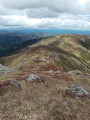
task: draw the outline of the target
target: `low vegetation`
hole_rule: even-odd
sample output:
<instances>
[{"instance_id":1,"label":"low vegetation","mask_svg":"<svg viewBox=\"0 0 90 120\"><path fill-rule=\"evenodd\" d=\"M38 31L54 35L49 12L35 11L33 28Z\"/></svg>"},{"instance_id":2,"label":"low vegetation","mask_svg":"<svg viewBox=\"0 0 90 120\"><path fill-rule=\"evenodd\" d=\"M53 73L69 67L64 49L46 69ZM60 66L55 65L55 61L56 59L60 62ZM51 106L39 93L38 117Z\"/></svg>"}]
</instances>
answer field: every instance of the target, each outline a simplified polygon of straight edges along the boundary
<instances>
[{"instance_id":1,"label":"low vegetation","mask_svg":"<svg viewBox=\"0 0 90 120\"><path fill-rule=\"evenodd\" d=\"M7 66L8 69L12 69L12 71L11 71L6 74L0 74L0 119L3 120L85 120L89 120L90 118L90 101L90 96L73 96L69 95L66 93L66 89L71 88L74 86L81 86L77 88L82 88L89 93L90 93L90 64L89 53L90 53L89 49L83 46L80 42L83 38L87 36L69 35L60 35L62 36L57 36L45 38L37 43L11 56L5 57L0 58L0 64L2 64L2 67ZM20 85L21 89L19 90L15 88L16 84ZM11 82L15 80L16 82L13 87ZM64 44L65 41L65 46Z\"/></svg>"}]
</instances>

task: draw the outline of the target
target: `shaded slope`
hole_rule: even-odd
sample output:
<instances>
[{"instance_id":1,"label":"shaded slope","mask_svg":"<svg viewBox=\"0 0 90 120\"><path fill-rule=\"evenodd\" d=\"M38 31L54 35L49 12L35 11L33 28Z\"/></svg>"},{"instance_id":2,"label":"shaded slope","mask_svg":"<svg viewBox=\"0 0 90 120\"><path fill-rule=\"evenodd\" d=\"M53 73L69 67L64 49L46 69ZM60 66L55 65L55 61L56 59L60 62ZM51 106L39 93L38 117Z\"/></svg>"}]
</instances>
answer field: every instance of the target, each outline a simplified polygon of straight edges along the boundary
<instances>
[{"instance_id":1,"label":"shaded slope","mask_svg":"<svg viewBox=\"0 0 90 120\"><path fill-rule=\"evenodd\" d=\"M35 38L33 39L27 40L17 44L13 45L12 46L5 49L1 49L0 53L0 57L3 57L12 55L18 52L22 49L26 48L30 45L32 45L36 43L42 39L40 38Z\"/></svg>"}]
</instances>

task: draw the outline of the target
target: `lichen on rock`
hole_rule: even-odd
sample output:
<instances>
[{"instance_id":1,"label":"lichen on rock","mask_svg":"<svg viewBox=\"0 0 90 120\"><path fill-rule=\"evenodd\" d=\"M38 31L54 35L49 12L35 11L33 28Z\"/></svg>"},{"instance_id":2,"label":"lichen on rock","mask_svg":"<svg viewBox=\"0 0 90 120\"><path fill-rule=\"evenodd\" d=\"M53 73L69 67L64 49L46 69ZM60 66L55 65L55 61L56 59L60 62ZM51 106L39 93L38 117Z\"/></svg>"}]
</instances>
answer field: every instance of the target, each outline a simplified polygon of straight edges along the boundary
<instances>
[{"instance_id":1,"label":"lichen on rock","mask_svg":"<svg viewBox=\"0 0 90 120\"><path fill-rule=\"evenodd\" d=\"M82 87L78 86L74 86L70 88L68 88L65 90L67 95L72 96L89 96L89 92L85 91Z\"/></svg>"},{"instance_id":2,"label":"lichen on rock","mask_svg":"<svg viewBox=\"0 0 90 120\"><path fill-rule=\"evenodd\" d=\"M13 71L13 70L7 67L3 66L0 64L0 74L6 74Z\"/></svg>"},{"instance_id":3,"label":"lichen on rock","mask_svg":"<svg viewBox=\"0 0 90 120\"><path fill-rule=\"evenodd\" d=\"M36 75L32 74L30 74L28 78L27 77L26 82L29 82L33 80L39 79L40 78Z\"/></svg>"}]
</instances>

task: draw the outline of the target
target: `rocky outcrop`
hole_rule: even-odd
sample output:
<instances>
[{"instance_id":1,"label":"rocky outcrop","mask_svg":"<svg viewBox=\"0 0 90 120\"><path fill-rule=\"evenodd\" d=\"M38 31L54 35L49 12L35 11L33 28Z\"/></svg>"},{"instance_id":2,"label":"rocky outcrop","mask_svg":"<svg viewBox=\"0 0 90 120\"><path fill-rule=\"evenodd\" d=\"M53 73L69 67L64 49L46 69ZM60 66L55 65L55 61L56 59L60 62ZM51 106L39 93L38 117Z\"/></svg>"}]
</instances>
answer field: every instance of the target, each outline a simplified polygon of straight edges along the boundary
<instances>
[{"instance_id":1,"label":"rocky outcrop","mask_svg":"<svg viewBox=\"0 0 90 120\"><path fill-rule=\"evenodd\" d=\"M57 60L59 60L60 59L58 53L56 52L50 52L50 55L56 59Z\"/></svg>"},{"instance_id":2,"label":"rocky outcrop","mask_svg":"<svg viewBox=\"0 0 90 120\"><path fill-rule=\"evenodd\" d=\"M2 95L9 91L18 91L22 90L21 86L17 80L8 80L0 82L0 95Z\"/></svg>"},{"instance_id":3,"label":"rocky outcrop","mask_svg":"<svg viewBox=\"0 0 90 120\"><path fill-rule=\"evenodd\" d=\"M26 63L29 59L30 58L24 58L22 61L22 65Z\"/></svg>"},{"instance_id":4,"label":"rocky outcrop","mask_svg":"<svg viewBox=\"0 0 90 120\"><path fill-rule=\"evenodd\" d=\"M67 95L74 97L75 96L80 96L78 97L83 96L85 96L83 97L88 96L89 96L89 92L85 91L82 87L78 86L74 86L70 88L68 88L65 90Z\"/></svg>"},{"instance_id":5,"label":"rocky outcrop","mask_svg":"<svg viewBox=\"0 0 90 120\"><path fill-rule=\"evenodd\" d=\"M21 64L17 67L15 67L17 68L13 70L15 71L20 70L25 63L30 59L28 58L24 58L23 60L22 58Z\"/></svg>"},{"instance_id":6,"label":"rocky outcrop","mask_svg":"<svg viewBox=\"0 0 90 120\"><path fill-rule=\"evenodd\" d=\"M10 85L14 88L18 90L21 90L22 89L21 86L17 80L11 80L10 83Z\"/></svg>"},{"instance_id":7,"label":"rocky outcrop","mask_svg":"<svg viewBox=\"0 0 90 120\"><path fill-rule=\"evenodd\" d=\"M56 71L51 70L46 72L50 73L54 73L52 74L56 73L60 73L62 72L58 70Z\"/></svg>"},{"instance_id":8,"label":"rocky outcrop","mask_svg":"<svg viewBox=\"0 0 90 120\"><path fill-rule=\"evenodd\" d=\"M43 57L41 57L40 60L41 61L46 63L49 64L51 63L54 64L54 59L52 59L48 60Z\"/></svg>"},{"instance_id":9,"label":"rocky outcrop","mask_svg":"<svg viewBox=\"0 0 90 120\"><path fill-rule=\"evenodd\" d=\"M6 74L13 71L14 70L7 68L9 67L2 66L0 63L0 74Z\"/></svg>"},{"instance_id":10,"label":"rocky outcrop","mask_svg":"<svg viewBox=\"0 0 90 120\"><path fill-rule=\"evenodd\" d=\"M69 71L68 74L77 75L81 73L81 71L77 70L72 70L74 71Z\"/></svg>"},{"instance_id":11,"label":"rocky outcrop","mask_svg":"<svg viewBox=\"0 0 90 120\"><path fill-rule=\"evenodd\" d=\"M39 79L39 77L33 74L30 74L28 78L27 77L26 82L29 82L33 80Z\"/></svg>"}]
</instances>

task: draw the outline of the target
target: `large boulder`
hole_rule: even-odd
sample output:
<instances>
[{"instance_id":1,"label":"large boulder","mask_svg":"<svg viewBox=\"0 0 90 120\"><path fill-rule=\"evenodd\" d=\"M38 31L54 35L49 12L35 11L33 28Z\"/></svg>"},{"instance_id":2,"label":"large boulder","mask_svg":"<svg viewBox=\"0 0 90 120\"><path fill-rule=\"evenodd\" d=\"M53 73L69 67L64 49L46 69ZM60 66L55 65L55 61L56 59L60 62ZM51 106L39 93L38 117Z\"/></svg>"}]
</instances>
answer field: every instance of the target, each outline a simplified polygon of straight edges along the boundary
<instances>
[{"instance_id":1,"label":"large boulder","mask_svg":"<svg viewBox=\"0 0 90 120\"><path fill-rule=\"evenodd\" d=\"M68 88L65 90L67 95L72 96L89 96L89 92L85 91L82 87L76 86L72 86L74 87Z\"/></svg>"}]
</instances>

